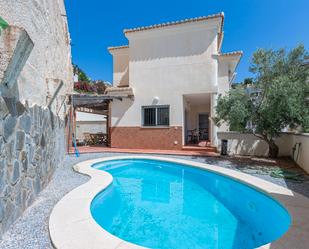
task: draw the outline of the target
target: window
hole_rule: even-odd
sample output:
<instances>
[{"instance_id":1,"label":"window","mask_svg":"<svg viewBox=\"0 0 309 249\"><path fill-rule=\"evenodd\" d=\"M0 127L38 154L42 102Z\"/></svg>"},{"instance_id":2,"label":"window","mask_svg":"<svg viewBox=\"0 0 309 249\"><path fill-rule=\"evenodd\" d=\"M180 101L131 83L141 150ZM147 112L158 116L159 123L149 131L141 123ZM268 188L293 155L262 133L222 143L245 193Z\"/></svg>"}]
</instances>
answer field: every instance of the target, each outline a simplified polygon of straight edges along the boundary
<instances>
[{"instance_id":1,"label":"window","mask_svg":"<svg viewBox=\"0 0 309 249\"><path fill-rule=\"evenodd\" d=\"M146 107L142 107L142 114L143 126L169 126L169 106L144 106Z\"/></svg>"},{"instance_id":2,"label":"window","mask_svg":"<svg viewBox=\"0 0 309 249\"><path fill-rule=\"evenodd\" d=\"M165 107L167 106L163 107L158 107L157 110L157 125L169 125L169 107Z\"/></svg>"},{"instance_id":3,"label":"window","mask_svg":"<svg viewBox=\"0 0 309 249\"><path fill-rule=\"evenodd\" d=\"M155 126L156 124L156 108L146 107L148 108L144 108L144 124L142 125L147 126Z\"/></svg>"}]
</instances>

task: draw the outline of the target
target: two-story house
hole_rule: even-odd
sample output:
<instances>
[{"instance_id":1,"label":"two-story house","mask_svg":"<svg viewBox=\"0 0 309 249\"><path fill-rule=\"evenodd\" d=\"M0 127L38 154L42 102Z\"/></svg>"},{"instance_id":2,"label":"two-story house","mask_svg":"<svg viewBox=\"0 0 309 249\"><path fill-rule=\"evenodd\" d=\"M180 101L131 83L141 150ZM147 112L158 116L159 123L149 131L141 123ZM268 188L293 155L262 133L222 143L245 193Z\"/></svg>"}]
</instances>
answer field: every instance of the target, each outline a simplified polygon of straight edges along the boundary
<instances>
[{"instance_id":1,"label":"two-story house","mask_svg":"<svg viewBox=\"0 0 309 249\"><path fill-rule=\"evenodd\" d=\"M107 48L113 57L113 87L107 89L108 94L121 94L125 93L133 97L120 100L112 100L110 109L111 121L110 125L111 139L111 147L124 148L167 149L182 149L185 144L196 144L201 141L207 141L208 145L217 146L217 129L226 131L227 127L216 128L211 118L215 113L216 100L219 94L224 94L228 91L235 74L235 69L242 55L242 51L227 53L221 53L221 47L223 40L223 33L224 13L144 27L125 29L124 34L128 40L129 45Z\"/></svg>"}]
</instances>

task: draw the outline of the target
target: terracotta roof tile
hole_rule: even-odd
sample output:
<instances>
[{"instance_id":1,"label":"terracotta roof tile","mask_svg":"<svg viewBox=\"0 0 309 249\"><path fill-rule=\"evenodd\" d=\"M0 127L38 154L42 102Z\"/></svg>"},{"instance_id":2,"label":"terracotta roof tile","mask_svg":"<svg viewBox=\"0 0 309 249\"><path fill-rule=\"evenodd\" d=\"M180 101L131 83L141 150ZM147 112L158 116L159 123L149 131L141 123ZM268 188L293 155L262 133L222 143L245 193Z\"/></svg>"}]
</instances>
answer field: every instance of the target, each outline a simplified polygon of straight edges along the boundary
<instances>
[{"instance_id":1,"label":"terracotta roof tile","mask_svg":"<svg viewBox=\"0 0 309 249\"><path fill-rule=\"evenodd\" d=\"M123 45L121 46L114 46L108 47L109 52L111 50L121 49L128 48L129 48L129 45Z\"/></svg>"},{"instance_id":2,"label":"terracotta roof tile","mask_svg":"<svg viewBox=\"0 0 309 249\"><path fill-rule=\"evenodd\" d=\"M128 91L132 91L132 88L128 86L122 87L115 86L111 86L111 87L106 88L106 92L121 92Z\"/></svg>"},{"instance_id":3,"label":"terracotta roof tile","mask_svg":"<svg viewBox=\"0 0 309 249\"><path fill-rule=\"evenodd\" d=\"M187 23L203 21L216 18L222 18L221 29L220 27L221 31L219 32L222 32L223 28L224 17L224 13L223 12L215 14L206 16L205 16L193 18L176 21L169 22L158 24L147 26L139 27L128 29L124 29L123 33L128 33L140 31L148 30L152 29L165 27L170 26Z\"/></svg>"},{"instance_id":4,"label":"terracotta roof tile","mask_svg":"<svg viewBox=\"0 0 309 249\"><path fill-rule=\"evenodd\" d=\"M234 52L220 53L219 56L229 56L238 55L242 56L243 55L243 51L232 51Z\"/></svg>"}]
</instances>

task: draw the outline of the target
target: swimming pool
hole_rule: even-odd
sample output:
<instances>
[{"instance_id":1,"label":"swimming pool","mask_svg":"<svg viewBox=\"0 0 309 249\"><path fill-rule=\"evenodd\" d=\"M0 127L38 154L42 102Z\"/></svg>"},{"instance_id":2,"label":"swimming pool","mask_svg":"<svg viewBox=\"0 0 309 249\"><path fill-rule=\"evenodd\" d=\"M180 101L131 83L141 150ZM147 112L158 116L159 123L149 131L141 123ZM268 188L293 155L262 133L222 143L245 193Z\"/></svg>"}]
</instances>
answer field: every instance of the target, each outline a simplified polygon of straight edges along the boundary
<instances>
[{"instance_id":1,"label":"swimming pool","mask_svg":"<svg viewBox=\"0 0 309 249\"><path fill-rule=\"evenodd\" d=\"M93 199L90 207L92 216L99 225L112 234L126 241L146 247L163 249L172 248L176 249L191 248L246 249L255 248L277 239L287 231L291 222L290 216L283 206L269 196L231 178L212 172L172 162L148 159L123 159L119 160L112 160L94 164L94 168L109 172L113 177L113 183Z\"/></svg>"}]
</instances>

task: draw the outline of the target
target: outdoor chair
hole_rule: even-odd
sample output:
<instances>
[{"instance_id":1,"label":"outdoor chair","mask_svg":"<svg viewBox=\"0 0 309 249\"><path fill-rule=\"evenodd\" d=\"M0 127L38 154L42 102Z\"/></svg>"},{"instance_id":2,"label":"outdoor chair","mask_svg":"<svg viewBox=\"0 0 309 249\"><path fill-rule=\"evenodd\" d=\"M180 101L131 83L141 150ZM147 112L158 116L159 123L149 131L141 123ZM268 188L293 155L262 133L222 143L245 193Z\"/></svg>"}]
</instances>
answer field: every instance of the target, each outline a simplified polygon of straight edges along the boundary
<instances>
[{"instance_id":1,"label":"outdoor chair","mask_svg":"<svg viewBox=\"0 0 309 249\"><path fill-rule=\"evenodd\" d=\"M198 129L194 129L192 130L188 130L188 142L194 144L198 143L199 138L199 134L197 130Z\"/></svg>"},{"instance_id":2,"label":"outdoor chair","mask_svg":"<svg viewBox=\"0 0 309 249\"><path fill-rule=\"evenodd\" d=\"M93 145L93 141L90 133L83 133L84 137L85 145Z\"/></svg>"}]
</instances>

